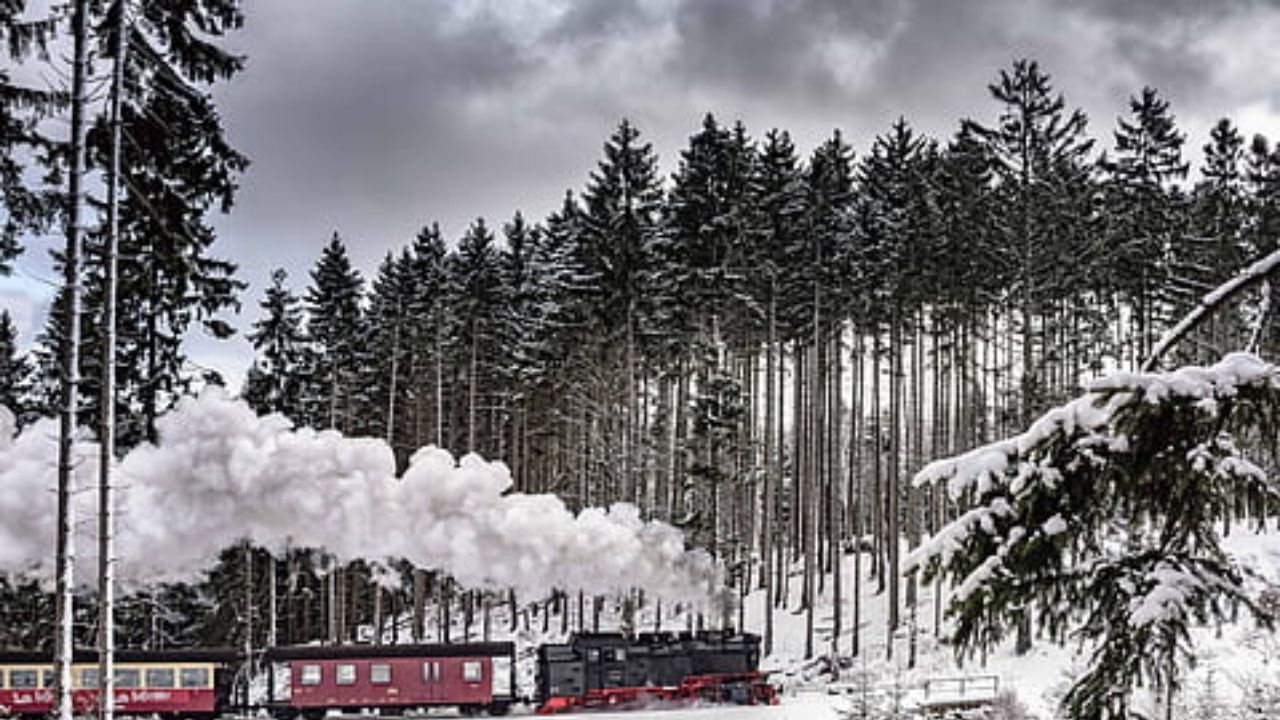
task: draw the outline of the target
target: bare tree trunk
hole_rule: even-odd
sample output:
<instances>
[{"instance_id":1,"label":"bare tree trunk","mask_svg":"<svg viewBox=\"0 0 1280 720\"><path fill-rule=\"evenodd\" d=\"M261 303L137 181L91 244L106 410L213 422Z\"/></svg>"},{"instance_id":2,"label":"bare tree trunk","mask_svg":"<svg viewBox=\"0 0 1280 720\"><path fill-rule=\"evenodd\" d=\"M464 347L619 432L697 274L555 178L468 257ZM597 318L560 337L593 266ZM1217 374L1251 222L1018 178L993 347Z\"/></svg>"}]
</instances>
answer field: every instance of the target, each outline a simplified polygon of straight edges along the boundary
<instances>
[{"instance_id":1,"label":"bare tree trunk","mask_svg":"<svg viewBox=\"0 0 1280 720\"><path fill-rule=\"evenodd\" d=\"M863 477L861 467L861 461L862 428L859 420L863 410L864 394L863 341L860 331L855 327L851 366L854 377L851 413L851 452L850 471L853 485L850 502L854 555L853 582L853 605L851 625L851 656L858 657L861 648L860 631L862 580L862 537L864 532L863 523Z\"/></svg>"},{"instance_id":2,"label":"bare tree trunk","mask_svg":"<svg viewBox=\"0 0 1280 720\"><path fill-rule=\"evenodd\" d=\"M413 625L411 636L414 642L423 642L425 633L426 609L426 575L424 570L415 568L413 572Z\"/></svg>"},{"instance_id":3,"label":"bare tree trunk","mask_svg":"<svg viewBox=\"0 0 1280 720\"><path fill-rule=\"evenodd\" d=\"M468 437L467 452L477 452L476 437L476 421L477 399L478 341L475 335L475 328L473 324L470 353L469 374L468 427Z\"/></svg>"},{"instance_id":4,"label":"bare tree trunk","mask_svg":"<svg viewBox=\"0 0 1280 720\"><path fill-rule=\"evenodd\" d=\"M435 424L435 443L437 447L444 448L444 439L443 432L444 420L443 397L443 380L442 323L437 302L435 325Z\"/></svg>"},{"instance_id":5,"label":"bare tree trunk","mask_svg":"<svg viewBox=\"0 0 1280 720\"><path fill-rule=\"evenodd\" d=\"M277 562L274 554L268 556L268 622L266 638L266 647L275 647L277 643L277 628L278 624L277 601Z\"/></svg>"},{"instance_id":6,"label":"bare tree trunk","mask_svg":"<svg viewBox=\"0 0 1280 720\"><path fill-rule=\"evenodd\" d=\"M253 653L254 645L253 641L254 627L253 623L254 605L253 591L254 579L253 567L254 563L253 546L246 540L243 550L244 574L243 578L244 606L243 627L244 633L244 650L245 660L251 677L253 673Z\"/></svg>"},{"instance_id":7,"label":"bare tree trunk","mask_svg":"<svg viewBox=\"0 0 1280 720\"><path fill-rule=\"evenodd\" d=\"M122 120L121 109L127 53L128 15L125 0L119 0L113 41L115 58L113 63L109 113L110 135L107 186L107 232L104 263L103 330L100 424L98 551L99 592L98 647L99 652L98 713L100 720L110 720L114 717L115 593L114 560L114 493L112 473L115 458L116 342L116 314L118 279L120 181L122 158Z\"/></svg>"},{"instance_id":8,"label":"bare tree trunk","mask_svg":"<svg viewBox=\"0 0 1280 720\"><path fill-rule=\"evenodd\" d=\"M400 310L398 306L396 323L393 334L392 357L390 372L386 422L386 441L395 457L395 429L396 401L398 382L401 333L400 324Z\"/></svg>"},{"instance_id":9,"label":"bare tree trunk","mask_svg":"<svg viewBox=\"0 0 1280 720\"><path fill-rule=\"evenodd\" d=\"M763 655L772 655L774 636L774 597L775 587L771 565L773 546L773 498L775 478L774 454L775 380L775 356L777 339L776 324L776 280L770 275L771 290L768 313L768 334L766 353L766 391L764 441L764 473L762 513L760 539L762 563L761 579L764 583L764 644Z\"/></svg>"},{"instance_id":10,"label":"bare tree trunk","mask_svg":"<svg viewBox=\"0 0 1280 720\"><path fill-rule=\"evenodd\" d=\"M56 709L59 720L72 720L72 671L74 636L74 534L75 520L72 504L75 488L74 470L79 378L82 226L83 181L85 158L84 138L86 105L88 0L75 0L73 7L73 72L71 96L69 203L64 264L67 320L62 349L62 403L59 433L57 502L55 659Z\"/></svg>"}]
</instances>

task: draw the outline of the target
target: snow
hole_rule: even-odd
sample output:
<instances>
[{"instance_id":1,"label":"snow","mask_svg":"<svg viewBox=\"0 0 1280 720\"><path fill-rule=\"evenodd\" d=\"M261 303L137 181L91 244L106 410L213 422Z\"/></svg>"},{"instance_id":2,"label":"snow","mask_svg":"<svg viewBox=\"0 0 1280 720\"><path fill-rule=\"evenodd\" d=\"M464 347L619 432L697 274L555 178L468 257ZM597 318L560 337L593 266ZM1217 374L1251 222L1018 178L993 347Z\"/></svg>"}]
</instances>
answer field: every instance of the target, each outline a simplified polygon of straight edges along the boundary
<instances>
[{"instance_id":1,"label":"snow","mask_svg":"<svg viewBox=\"0 0 1280 720\"><path fill-rule=\"evenodd\" d=\"M185 400L158 422L159 444L137 447L119 463L119 568L122 579L147 580L189 577L205 569L220 549L245 538L277 551L290 547L322 547L339 559L403 557L419 566L446 570L466 587L513 588L524 596L544 596L554 588L606 593L637 587L670 599L709 602L721 584L719 567L702 551L686 551L682 534L670 525L642 520L636 506L624 504L572 513L557 496L509 493L513 481L507 466L471 454L458 459L436 446L418 450L404 474L397 478L391 449L381 440L345 437L336 432L294 428L280 415L261 416L215 389ZM36 424L0 448L0 452L0 570L22 570L49 565L52 527L57 428L48 422ZM80 487L89 487L93 477L91 446L81 445ZM82 517L94 512L92 492L78 496ZM89 578L92 559L81 554Z\"/></svg>"},{"instance_id":2,"label":"snow","mask_svg":"<svg viewBox=\"0 0 1280 720\"><path fill-rule=\"evenodd\" d=\"M0 405L0 451L4 451L11 445L16 429L16 419L13 413L5 405Z\"/></svg>"},{"instance_id":3,"label":"snow","mask_svg":"<svg viewBox=\"0 0 1280 720\"><path fill-rule=\"evenodd\" d=\"M1041 530L1047 536L1052 537L1065 532L1068 528L1066 521L1062 518L1060 514L1056 514L1043 524Z\"/></svg>"},{"instance_id":4,"label":"snow","mask_svg":"<svg viewBox=\"0 0 1280 720\"><path fill-rule=\"evenodd\" d=\"M1232 353L1210 367L1191 366L1164 373L1117 372L1089 384L1086 394L1045 413L1020 435L976 448L958 456L934 461L918 472L913 481L917 487L945 482L949 497L959 502L972 494L977 501L1000 489L1016 498L1036 484L1051 486L1061 481L1061 470L1053 466L1050 458L1035 462L1025 459L1031 451L1058 434L1070 438L1086 462L1099 462L1095 449L1113 453L1127 451L1127 437L1111 426L1116 412L1133 402L1157 402L1173 398L1192 400L1200 411L1214 418L1222 400L1234 397L1241 387L1263 384L1280 389L1280 369L1249 353ZM931 557L940 556L945 562L974 530L994 533L994 518L1009 514L1005 498L986 500L939 531L908 557L908 567L924 566ZM1202 467L1213 461L1218 477L1246 479L1266 477L1264 472L1240 452L1227 436L1221 436L1215 445L1191 459ZM1062 523L1048 523L1040 529L1049 537L1066 529L1069 518L1060 518Z\"/></svg>"}]
</instances>

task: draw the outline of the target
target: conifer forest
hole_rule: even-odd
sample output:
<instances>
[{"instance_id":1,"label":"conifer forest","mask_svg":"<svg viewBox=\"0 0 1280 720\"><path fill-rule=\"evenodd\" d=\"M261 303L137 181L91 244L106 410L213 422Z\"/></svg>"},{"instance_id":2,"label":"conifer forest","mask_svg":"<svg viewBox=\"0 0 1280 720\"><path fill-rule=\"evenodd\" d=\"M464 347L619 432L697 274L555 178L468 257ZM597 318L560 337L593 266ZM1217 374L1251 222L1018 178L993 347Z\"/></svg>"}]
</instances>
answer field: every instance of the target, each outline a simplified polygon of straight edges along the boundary
<instances>
[{"instance_id":1,"label":"conifer forest","mask_svg":"<svg viewBox=\"0 0 1280 720\"><path fill-rule=\"evenodd\" d=\"M360 237L335 227L307 241L307 263L273 267L227 250L218 228L244 201L255 166L218 101L257 65L235 38L254 22L254 9L236 0L0 0L0 288L47 266L47 310L32 333L0 293L0 649L44 652L58 675L47 687L71 688L71 648L142 650L365 644L537 641L576 632L739 629L760 635L761 659L784 689L867 682L868 663L916 678L973 671L1050 646L1079 649L1069 678L1047 707L1061 718L1264 718L1280 714L1279 550L1280 328L1280 137L1245 131L1229 105L1201 138L1179 125L1179 105L1140 76L1108 115L1087 115L1057 81L1057 67L1030 54L991 68L941 135L913 125L910 103L873 135L834 129L810 145L782 127L752 126L709 101L677 152L661 157L637 107L573 142L596 153L555 207L476 217L459 231L411 206L398 212L421 230L401 237ZM1203 640L1226 626L1272 662L1229 692L1205 690ZM203 347L240 345L253 351L237 374L206 363ZM831 717L926 717L866 703ZM976 718L1041 717L1032 710L988 707ZM1027 700L1017 675L1003 670L1002 684Z\"/></svg>"}]
</instances>

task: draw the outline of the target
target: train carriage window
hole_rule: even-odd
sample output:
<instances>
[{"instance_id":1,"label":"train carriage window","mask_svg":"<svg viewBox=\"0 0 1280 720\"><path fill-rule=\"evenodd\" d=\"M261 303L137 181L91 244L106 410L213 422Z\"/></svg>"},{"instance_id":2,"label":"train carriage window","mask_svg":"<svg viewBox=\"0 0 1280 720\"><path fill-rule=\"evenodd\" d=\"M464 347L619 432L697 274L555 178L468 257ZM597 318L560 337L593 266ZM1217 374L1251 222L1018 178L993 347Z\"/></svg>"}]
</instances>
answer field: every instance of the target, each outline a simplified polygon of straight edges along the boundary
<instances>
[{"instance_id":1,"label":"train carriage window","mask_svg":"<svg viewBox=\"0 0 1280 720\"><path fill-rule=\"evenodd\" d=\"M370 667L370 682L373 684L379 684L381 685L390 684L392 671L390 664L372 664Z\"/></svg>"},{"instance_id":2,"label":"train carriage window","mask_svg":"<svg viewBox=\"0 0 1280 720\"><path fill-rule=\"evenodd\" d=\"M38 679L37 671L33 670L11 670L9 674L10 686L11 689L33 689L37 687Z\"/></svg>"},{"instance_id":3,"label":"train carriage window","mask_svg":"<svg viewBox=\"0 0 1280 720\"><path fill-rule=\"evenodd\" d=\"M322 675L321 666L317 664L302 665L300 680L301 684L305 686L310 686L319 685L322 680Z\"/></svg>"},{"instance_id":4,"label":"train carriage window","mask_svg":"<svg viewBox=\"0 0 1280 720\"><path fill-rule=\"evenodd\" d=\"M7 680L7 673L4 669L0 669L0 689L8 689Z\"/></svg>"},{"instance_id":5,"label":"train carriage window","mask_svg":"<svg viewBox=\"0 0 1280 720\"><path fill-rule=\"evenodd\" d=\"M483 678L482 663L477 661L469 661L463 663L462 667L463 675L464 682L480 682Z\"/></svg>"},{"instance_id":6,"label":"train carriage window","mask_svg":"<svg viewBox=\"0 0 1280 720\"><path fill-rule=\"evenodd\" d=\"M355 684L357 675L356 665L352 664L338 664L336 667L336 685L351 685Z\"/></svg>"},{"instance_id":7,"label":"train carriage window","mask_svg":"<svg viewBox=\"0 0 1280 720\"><path fill-rule=\"evenodd\" d=\"M55 684L54 679L54 671L51 669L44 669L42 672L43 688L53 688Z\"/></svg>"},{"instance_id":8,"label":"train carriage window","mask_svg":"<svg viewBox=\"0 0 1280 720\"><path fill-rule=\"evenodd\" d=\"M79 687L89 689L94 689L98 687L99 681L99 674L97 668L83 668L78 672Z\"/></svg>"},{"instance_id":9,"label":"train carriage window","mask_svg":"<svg viewBox=\"0 0 1280 720\"><path fill-rule=\"evenodd\" d=\"M627 657L625 648L618 648L614 650L614 660L617 662L626 662Z\"/></svg>"},{"instance_id":10,"label":"train carriage window","mask_svg":"<svg viewBox=\"0 0 1280 720\"><path fill-rule=\"evenodd\" d=\"M599 648L589 648L587 652L587 658L588 662L595 663L600 662L601 656Z\"/></svg>"},{"instance_id":11,"label":"train carriage window","mask_svg":"<svg viewBox=\"0 0 1280 720\"><path fill-rule=\"evenodd\" d=\"M175 688L175 674L173 669L169 668L151 668L146 670L145 679L147 688L166 689Z\"/></svg>"},{"instance_id":12,"label":"train carriage window","mask_svg":"<svg viewBox=\"0 0 1280 720\"><path fill-rule=\"evenodd\" d=\"M141 674L139 670L134 667L129 669L117 669L115 672L115 687L123 689L135 689L141 687Z\"/></svg>"},{"instance_id":13,"label":"train carriage window","mask_svg":"<svg viewBox=\"0 0 1280 720\"><path fill-rule=\"evenodd\" d=\"M210 674L208 668L200 667L187 667L180 670L180 682L182 688L190 689L195 688L207 688L210 684Z\"/></svg>"}]
</instances>

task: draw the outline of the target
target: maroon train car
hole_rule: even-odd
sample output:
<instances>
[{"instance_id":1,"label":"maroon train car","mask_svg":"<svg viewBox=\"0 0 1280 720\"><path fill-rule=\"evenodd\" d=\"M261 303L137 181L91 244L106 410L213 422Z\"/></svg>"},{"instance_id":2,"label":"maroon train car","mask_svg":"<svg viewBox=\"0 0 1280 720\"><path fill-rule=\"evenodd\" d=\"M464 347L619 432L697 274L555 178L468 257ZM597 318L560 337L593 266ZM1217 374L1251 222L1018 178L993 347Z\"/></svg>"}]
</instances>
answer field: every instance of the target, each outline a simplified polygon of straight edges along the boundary
<instances>
[{"instance_id":1,"label":"maroon train car","mask_svg":"<svg viewBox=\"0 0 1280 720\"><path fill-rule=\"evenodd\" d=\"M331 710L348 713L369 709L383 713L446 706L457 707L463 714L474 715L486 711L493 715L504 715L516 700L514 643L428 644L373 646L300 646L269 649L264 656L268 670L268 704L273 715L282 720L292 720L300 715L308 720L318 720Z\"/></svg>"},{"instance_id":2,"label":"maroon train car","mask_svg":"<svg viewBox=\"0 0 1280 720\"><path fill-rule=\"evenodd\" d=\"M117 713L124 716L152 716L194 718L214 718L228 707L231 684L240 655L232 650L194 650L150 651L120 650L115 657L115 704ZM0 717L42 718L54 711L54 671L49 653L22 651L0 651ZM97 653L79 650L73 656L72 675L72 702L77 713L93 713L99 704Z\"/></svg>"}]
</instances>

